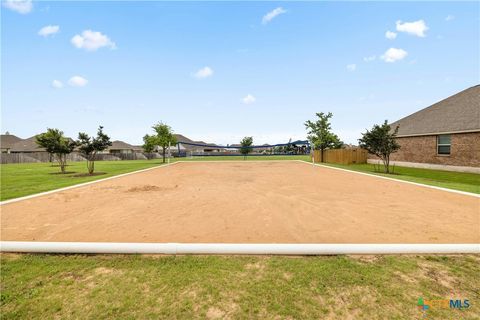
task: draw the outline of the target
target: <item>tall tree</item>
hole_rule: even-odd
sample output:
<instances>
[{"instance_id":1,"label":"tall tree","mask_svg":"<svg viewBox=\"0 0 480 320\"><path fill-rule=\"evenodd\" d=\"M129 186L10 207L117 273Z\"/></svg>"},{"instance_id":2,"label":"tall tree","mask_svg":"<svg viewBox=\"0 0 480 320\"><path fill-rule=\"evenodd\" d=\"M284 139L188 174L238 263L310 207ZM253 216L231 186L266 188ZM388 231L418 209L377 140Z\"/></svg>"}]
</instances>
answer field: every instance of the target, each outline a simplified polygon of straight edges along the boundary
<instances>
[{"instance_id":1,"label":"tall tree","mask_svg":"<svg viewBox=\"0 0 480 320\"><path fill-rule=\"evenodd\" d=\"M253 137L244 137L240 142L241 147L240 150L241 154L245 155L244 156L244 160L245 160L247 155L253 151L253 148L251 147L253 143Z\"/></svg>"},{"instance_id":2,"label":"tall tree","mask_svg":"<svg viewBox=\"0 0 480 320\"><path fill-rule=\"evenodd\" d=\"M112 143L108 135L103 132L103 127L99 126L96 137L91 137L85 133L79 133L77 142L78 148L81 154L85 156L87 160L87 168L90 175L94 173L94 166L96 158L97 153L103 151L113 144Z\"/></svg>"},{"instance_id":3,"label":"tall tree","mask_svg":"<svg viewBox=\"0 0 480 320\"><path fill-rule=\"evenodd\" d=\"M143 139L144 139L144 149L146 148L153 151L156 147L162 147L162 155L163 161L165 164L166 156L166 151L168 147L177 143L176 139L170 126L161 122L158 123L151 127L155 131L155 135L145 135Z\"/></svg>"},{"instance_id":4,"label":"tall tree","mask_svg":"<svg viewBox=\"0 0 480 320\"><path fill-rule=\"evenodd\" d=\"M75 142L63 136L63 132L58 129L54 129L48 128L46 132L36 136L36 143L41 147L45 148L48 153L55 156L58 162L60 167L61 173L66 173L65 169L67 161L66 156L73 151L76 145Z\"/></svg>"},{"instance_id":5,"label":"tall tree","mask_svg":"<svg viewBox=\"0 0 480 320\"><path fill-rule=\"evenodd\" d=\"M362 137L359 141L359 145L370 153L375 155L381 159L384 165L384 169L385 173L390 173L389 165L390 163L390 155L400 149L400 145L396 142L396 137L399 127L398 125L393 131L387 120L381 125L374 125L372 129L365 132L367 133L362 133Z\"/></svg>"},{"instance_id":6,"label":"tall tree","mask_svg":"<svg viewBox=\"0 0 480 320\"><path fill-rule=\"evenodd\" d=\"M318 119L314 121L309 120L305 122L305 126L307 130L309 139L314 149L321 151L321 162L323 162L323 154L325 149L337 149L342 147L343 143L336 134L333 133L331 129L330 119L334 115L330 112L327 114L321 112L316 114Z\"/></svg>"}]
</instances>

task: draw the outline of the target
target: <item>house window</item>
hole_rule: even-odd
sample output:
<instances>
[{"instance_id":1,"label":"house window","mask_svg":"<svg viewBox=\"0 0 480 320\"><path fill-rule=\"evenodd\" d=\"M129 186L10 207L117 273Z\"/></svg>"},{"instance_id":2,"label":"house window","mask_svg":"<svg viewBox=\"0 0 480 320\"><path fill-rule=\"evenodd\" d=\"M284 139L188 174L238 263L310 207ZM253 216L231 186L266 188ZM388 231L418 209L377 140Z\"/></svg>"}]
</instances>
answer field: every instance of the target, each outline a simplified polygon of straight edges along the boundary
<instances>
[{"instance_id":1,"label":"house window","mask_svg":"<svg viewBox=\"0 0 480 320\"><path fill-rule=\"evenodd\" d=\"M450 155L451 151L451 136L449 135L438 135L437 138L437 154L442 155Z\"/></svg>"}]
</instances>

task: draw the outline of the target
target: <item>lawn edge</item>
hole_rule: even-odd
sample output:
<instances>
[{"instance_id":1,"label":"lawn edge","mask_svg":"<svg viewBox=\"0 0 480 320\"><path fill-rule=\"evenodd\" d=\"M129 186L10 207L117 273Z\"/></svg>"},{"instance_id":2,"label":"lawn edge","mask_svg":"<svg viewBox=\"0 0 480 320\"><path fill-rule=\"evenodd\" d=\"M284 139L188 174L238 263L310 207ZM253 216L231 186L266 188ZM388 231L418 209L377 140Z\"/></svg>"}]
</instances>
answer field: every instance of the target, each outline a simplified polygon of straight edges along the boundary
<instances>
[{"instance_id":1,"label":"lawn edge","mask_svg":"<svg viewBox=\"0 0 480 320\"><path fill-rule=\"evenodd\" d=\"M85 186L110 180L133 174L139 173L156 169L172 165L178 162L170 162L172 163L162 164L144 169L137 170L125 173L120 174L105 178L86 182L51 190L20 197L6 200L0 202L0 206L7 204L16 202L30 199L55 193L72 189Z\"/></svg>"},{"instance_id":2,"label":"lawn edge","mask_svg":"<svg viewBox=\"0 0 480 320\"><path fill-rule=\"evenodd\" d=\"M304 163L330 169L337 170L354 173L378 178L393 181L414 185L448 192L460 194L468 196L472 196L480 199L480 194L464 191L453 189L435 186L430 185L426 184L398 179L390 177L387 177L370 173L353 170L320 164L316 163L308 162L304 160L296 160Z\"/></svg>"}]
</instances>

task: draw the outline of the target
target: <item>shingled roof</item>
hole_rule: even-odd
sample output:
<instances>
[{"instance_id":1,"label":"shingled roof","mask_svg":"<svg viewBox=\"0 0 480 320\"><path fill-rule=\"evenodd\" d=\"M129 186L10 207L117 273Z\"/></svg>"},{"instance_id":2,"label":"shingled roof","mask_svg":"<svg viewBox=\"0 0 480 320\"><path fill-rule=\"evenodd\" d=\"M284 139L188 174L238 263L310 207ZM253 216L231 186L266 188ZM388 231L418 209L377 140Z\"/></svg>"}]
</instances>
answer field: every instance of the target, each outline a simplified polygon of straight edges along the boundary
<instances>
[{"instance_id":1,"label":"shingled roof","mask_svg":"<svg viewBox=\"0 0 480 320\"><path fill-rule=\"evenodd\" d=\"M36 142L36 136L32 136L32 137L22 140L21 140L17 142L12 145L11 150L13 152L38 152L45 151L45 149L38 146Z\"/></svg>"},{"instance_id":2,"label":"shingled roof","mask_svg":"<svg viewBox=\"0 0 480 320\"><path fill-rule=\"evenodd\" d=\"M9 149L16 143L22 140L22 139L14 135L8 134L4 134L0 135L0 147L3 149Z\"/></svg>"},{"instance_id":3,"label":"shingled roof","mask_svg":"<svg viewBox=\"0 0 480 320\"><path fill-rule=\"evenodd\" d=\"M106 149L108 150L132 150L136 149L134 146L127 143L119 140L116 140L111 143L113 144Z\"/></svg>"},{"instance_id":4,"label":"shingled roof","mask_svg":"<svg viewBox=\"0 0 480 320\"><path fill-rule=\"evenodd\" d=\"M447 98L430 106L397 121L391 124L392 129L399 125L398 136L410 136L449 133L462 132L471 132L480 131L480 85L476 85Z\"/></svg>"}]
</instances>

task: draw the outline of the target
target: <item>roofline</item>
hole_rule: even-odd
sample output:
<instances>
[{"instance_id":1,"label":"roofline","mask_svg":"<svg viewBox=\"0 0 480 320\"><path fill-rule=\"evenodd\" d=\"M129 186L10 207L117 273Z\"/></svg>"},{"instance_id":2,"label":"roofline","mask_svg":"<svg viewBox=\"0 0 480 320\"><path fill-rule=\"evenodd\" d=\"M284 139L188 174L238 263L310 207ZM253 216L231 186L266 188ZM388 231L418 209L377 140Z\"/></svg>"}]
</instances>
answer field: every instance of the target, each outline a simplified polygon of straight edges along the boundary
<instances>
[{"instance_id":1,"label":"roofline","mask_svg":"<svg viewBox=\"0 0 480 320\"><path fill-rule=\"evenodd\" d=\"M476 85L471 86L452 95L437 101L428 106L421 109L411 114L405 116L389 124L392 126L395 125L403 120L413 116L414 115L426 109L432 108L433 107L442 102L460 94L464 92L473 88L478 87L480 86L480 84L476 84Z\"/></svg>"},{"instance_id":2,"label":"roofline","mask_svg":"<svg viewBox=\"0 0 480 320\"><path fill-rule=\"evenodd\" d=\"M399 138L408 137L425 136L428 136L446 134L452 134L469 133L480 132L480 129L473 129L469 130L454 131L440 132L424 133L414 134L398 135L395 137Z\"/></svg>"}]
</instances>

